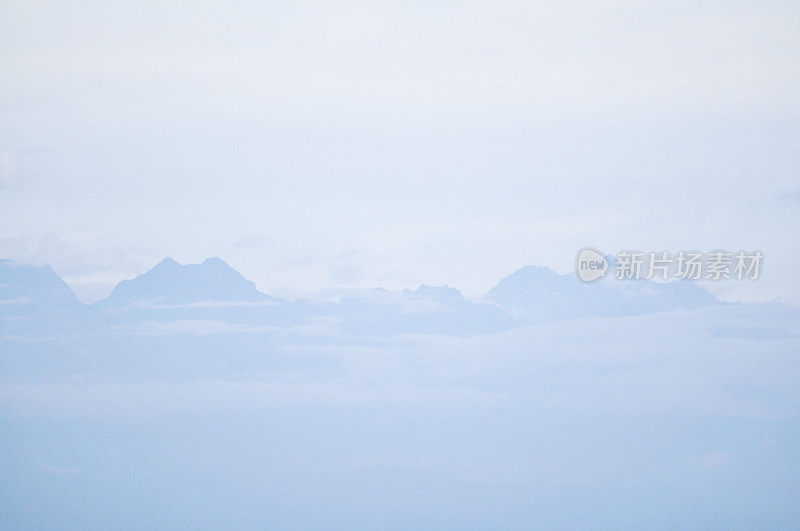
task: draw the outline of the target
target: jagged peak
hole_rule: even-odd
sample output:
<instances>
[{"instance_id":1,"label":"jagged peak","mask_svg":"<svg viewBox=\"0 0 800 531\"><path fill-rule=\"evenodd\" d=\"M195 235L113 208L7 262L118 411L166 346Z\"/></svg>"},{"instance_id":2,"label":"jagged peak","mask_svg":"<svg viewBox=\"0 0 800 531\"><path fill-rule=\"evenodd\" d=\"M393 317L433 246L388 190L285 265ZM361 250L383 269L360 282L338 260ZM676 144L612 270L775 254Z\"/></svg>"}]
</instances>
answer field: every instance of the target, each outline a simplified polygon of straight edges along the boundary
<instances>
[{"instance_id":1,"label":"jagged peak","mask_svg":"<svg viewBox=\"0 0 800 531\"><path fill-rule=\"evenodd\" d=\"M257 290L254 283L248 280L219 257L211 257L198 264L180 264L171 257L166 257L146 273L131 279L121 281L107 299L102 303L107 304L117 302L124 303L139 299L157 299L169 303L179 303L205 301L228 301L265 300L270 298Z\"/></svg>"}]
</instances>

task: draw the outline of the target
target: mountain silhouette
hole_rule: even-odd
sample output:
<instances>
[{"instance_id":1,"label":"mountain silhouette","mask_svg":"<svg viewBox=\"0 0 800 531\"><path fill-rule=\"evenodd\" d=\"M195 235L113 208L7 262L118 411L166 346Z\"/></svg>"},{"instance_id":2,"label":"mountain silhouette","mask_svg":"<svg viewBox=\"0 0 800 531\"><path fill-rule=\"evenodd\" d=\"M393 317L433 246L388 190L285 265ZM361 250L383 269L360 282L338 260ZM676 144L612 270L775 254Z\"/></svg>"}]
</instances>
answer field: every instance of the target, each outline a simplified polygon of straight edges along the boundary
<instances>
[{"instance_id":1,"label":"mountain silhouette","mask_svg":"<svg viewBox=\"0 0 800 531\"><path fill-rule=\"evenodd\" d=\"M169 257L164 259L146 273L129 280L122 280L107 298L95 304L99 307L122 306L137 303L150 303L158 305L177 305L204 302L252 302L273 300L269 296L257 290L254 283L248 280L221 259L216 257L207 259L200 264L191 264L183 265Z\"/></svg>"},{"instance_id":2,"label":"mountain silhouette","mask_svg":"<svg viewBox=\"0 0 800 531\"><path fill-rule=\"evenodd\" d=\"M68 308L82 305L68 285L48 266L36 266L19 264L11 260L0 260L0 300L4 306L17 306L59 308Z\"/></svg>"},{"instance_id":3,"label":"mountain silhouette","mask_svg":"<svg viewBox=\"0 0 800 531\"><path fill-rule=\"evenodd\" d=\"M120 330L138 329L143 323L208 322L224 323L237 327L274 327L286 329L323 323L348 335L444 334L461 336L499 332L521 325L544 322L554 322L590 317L611 317L646 314L666 310L693 309L721 302L690 280L661 283L645 281L618 281L611 278L586 284L572 274L561 275L546 267L526 266L504 278L479 301L468 300L455 288L422 285L415 290L390 291L378 288L332 302L275 299L257 290L254 284L219 258L210 258L199 264L180 264L171 258L165 258L146 273L119 283L108 298L88 307L80 303L68 286L51 268L22 265L0 259L0 332L47 331L75 329Z\"/></svg>"},{"instance_id":4,"label":"mountain silhouette","mask_svg":"<svg viewBox=\"0 0 800 531\"><path fill-rule=\"evenodd\" d=\"M10 260L0 260L0 334L33 334L40 335L82 329L85 306L79 301L70 288L49 266L36 266L20 264Z\"/></svg>"},{"instance_id":5,"label":"mountain silhouette","mask_svg":"<svg viewBox=\"0 0 800 531\"><path fill-rule=\"evenodd\" d=\"M618 281L608 277L602 281L587 283L580 281L575 274L560 275L547 267L525 266L503 279L485 295L484 299L505 309L520 320L527 322L551 322L586 317L607 317L644 314L676 309L692 309L720 303L718 299L693 282L683 280L659 283L645 280L629 281Z\"/></svg>"}]
</instances>

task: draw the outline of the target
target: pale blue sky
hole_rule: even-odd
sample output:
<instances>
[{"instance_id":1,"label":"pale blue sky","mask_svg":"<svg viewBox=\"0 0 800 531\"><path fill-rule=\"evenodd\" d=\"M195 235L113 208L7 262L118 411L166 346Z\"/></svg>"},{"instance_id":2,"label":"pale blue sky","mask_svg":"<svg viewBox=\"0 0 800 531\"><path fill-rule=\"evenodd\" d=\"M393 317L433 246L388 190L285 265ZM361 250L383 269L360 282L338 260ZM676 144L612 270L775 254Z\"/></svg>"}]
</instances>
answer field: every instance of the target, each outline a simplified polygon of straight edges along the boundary
<instances>
[{"instance_id":1,"label":"pale blue sky","mask_svg":"<svg viewBox=\"0 0 800 531\"><path fill-rule=\"evenodd\" d=\"M112 283L142 272L167 254L184 263L220 255L267 292L297 294L329 287L413 287L421 283L454 285L469 294L482 293L515 268L535 262L567 273L579 248L589 245L605 250L760 249L766 257L763 278L756 283L726 283L711 288L730 298L800 298L797 265L800 259L800 7L791 2L741 3L557 2L549 3L243 3L174 3L169 7L103 3L5 2L0 9L0 257L50 264L88 301Z\"/></svg>"}]
</instances>

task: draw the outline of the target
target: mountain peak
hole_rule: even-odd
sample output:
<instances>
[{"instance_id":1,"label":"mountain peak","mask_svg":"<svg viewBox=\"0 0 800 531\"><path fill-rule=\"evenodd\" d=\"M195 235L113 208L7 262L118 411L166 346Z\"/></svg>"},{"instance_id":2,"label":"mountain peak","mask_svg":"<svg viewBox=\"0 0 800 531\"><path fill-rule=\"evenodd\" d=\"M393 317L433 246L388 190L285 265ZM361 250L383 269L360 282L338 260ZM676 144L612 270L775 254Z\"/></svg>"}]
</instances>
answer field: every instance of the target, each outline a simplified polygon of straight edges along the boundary
<instances>
[{"instance_id":1,"label":"mountain peak","mask_svg":"<svg viewBox=\"0 0 800 531\"><path fill-rule=\"evenodd\" d=\"M165 257L152 268L149 272L156 271L174 271L182 267L177 261L170 257Z\"/></svg>"},{"instance_id":2,"label":"mountain peak","mask_svg":"<svg viewBox=\"0 0 800 531\"><path fill-rule=\"evenodd\" d=\"M258 291L253 282L249 281L220 258L216 257L206 259L200 264L180 264L168 256L147 272L133 279L121 281L108 298L101 301L102 305L110 305L129 304L138 300L148 300L168 305L193 303L211 301L217 302L252 301L269 300L270 297Z\"/></svg>"},{"instance_id":3,"label":"mountain peak","mask_svg":"<svg viewBox=\"0 0 800 531\"><path fill-rule=\"evenodd\" d=\"M232 272L238 274L238 272L222 259L218 257L211 257L204 260L199 266L200 267L210 271L223 272Z\"/></svg>"},{"instance_id":4,"label":"mountain peak","mask_svg":"<svg viewBox=\"0 0 800 531\"><path fill-rule=\"evenodd\" d=\"M182 264L180 264L175 260L171 257L165 257L154 267L170 267L179 266Z\"/></svg>"},{"instance_id":5,"label":"mountain peak","mask_svg":"<svg viewBox=\"0 0 800 531\"><path fill-rule=\"evenodd\" d=\"M559 274L546 267L525 266L502 280L486 294L485 298L531 321L551 321L593 316L637 315L678 308L693 308L720 303L716 298L691 281L659 283L644 280L637 282L616 282L610 274L603 283L583 283L573 274Z\"/></svg>"},{"instance_id":6,"label":"mountain peak","mask_svg":"<svg viewBox=\"0 0 800 531\"><path fill-rule=\"evenodd\" d=\"M20 264L12 260L2 259L0 263L0 300L14 300L28 304L44 304L54 307L76 307L82 306L67 284L54 272L50 266L39 266Z\"/></svg>"}]
</instances>

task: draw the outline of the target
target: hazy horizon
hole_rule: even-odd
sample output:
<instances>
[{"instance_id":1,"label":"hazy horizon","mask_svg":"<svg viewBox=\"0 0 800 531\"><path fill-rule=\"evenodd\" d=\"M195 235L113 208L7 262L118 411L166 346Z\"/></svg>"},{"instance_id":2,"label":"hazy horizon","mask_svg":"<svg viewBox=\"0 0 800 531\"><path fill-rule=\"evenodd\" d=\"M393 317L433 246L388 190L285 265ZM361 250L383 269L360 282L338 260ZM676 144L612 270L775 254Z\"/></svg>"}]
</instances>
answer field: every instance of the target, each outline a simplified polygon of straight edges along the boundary
<instances>
[{"instance_id":1,"label":"hazy horizon","mask_svg":"<svg viewBox=\"0 0 800 531\"><path fill-rule=\"evenodd\" d=\"M797 529L800 514L800 3L783 0L716 2L498 0L494 2L262 1L87 2L9 0L0 2L0 528L38 529L687 529Z\"/></svg>"},{"instance_id":2,"label":"hazy horizon","mask_svg":"<svg viewBox=\"0 0 800 531\"><path fill-rule=\"evenodd\" d=\"M415 285L390 288L381 285L352 287L344 286L329 286L316 290L296 291L255 285L260 292L275 297L289 299L329 300L334 301L344 296L352 296L378 289L387 289L391 291L414 290L422 286L441 286L458 289L466 299L478 300L500 281L527 266L544 267L559 275L566 276L573 276L578 279L573 266L572 271L558 272L546 265L534 264L526 264L493 281L486 290L478 293L465 292L452 283L432 284L424 281ZM154 264L142 272L113 281L92 283L72 283L62 278L82 303L89 305L107 298L121 281L133 279L153 269L158 264ZM736 284L733 279L718 281L701 279L690 281L725 302L778 302L798 307L799 301L786 297L762 298L736 298L736 291L732 296L730 290L726 290L725 284ZM655 283L681 281L671 274L669 280L651 279ZM199 264L211 258L219 258L239 272L237 268L221 257L213 256L197 262ZM191 265L191 262L182 262L169 256L159 261L174 260L182 265ZM49 264L16 262L22 265L45 266L53 267ZM613 276L613 271L609 275L609 281Z\"/></svg>"},{"instance_id":3,"label":"hazy horizon","mask_svg":"<svg viewBox=\"0 0 800 531\"><path fill-rule=\"evenodd\" d=\"M546 265L561 273L569 272L578 248L661 250L761 249L767 266L757 284L717 284L720 296L744 300L800 297L796 265L800 260L800 153L796 150L800 117L800 7L783 2L714 6L611 3L603 7L587 2L408 5L307 2L284 5L254 2L225 7L177 3L169 6L105 5L13 2L4 4L0 28L0 256L30 263L48 263L86 298L144 270L166 255L192 263L221 255L264 289L287 293L362 287L410 288L423 283L455 285L470 295L485 292L496 280L527 264Z\"/></svg>"}]
</instances>

